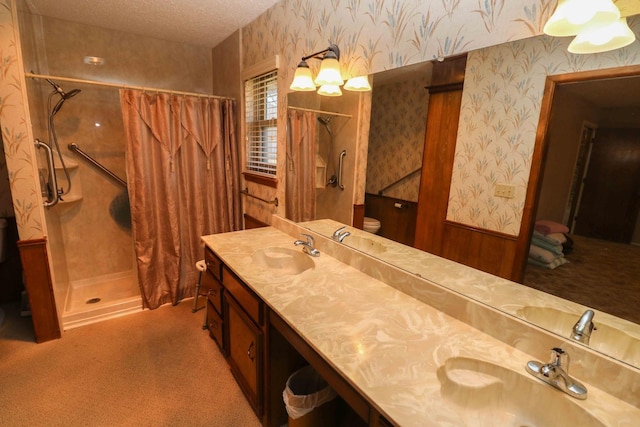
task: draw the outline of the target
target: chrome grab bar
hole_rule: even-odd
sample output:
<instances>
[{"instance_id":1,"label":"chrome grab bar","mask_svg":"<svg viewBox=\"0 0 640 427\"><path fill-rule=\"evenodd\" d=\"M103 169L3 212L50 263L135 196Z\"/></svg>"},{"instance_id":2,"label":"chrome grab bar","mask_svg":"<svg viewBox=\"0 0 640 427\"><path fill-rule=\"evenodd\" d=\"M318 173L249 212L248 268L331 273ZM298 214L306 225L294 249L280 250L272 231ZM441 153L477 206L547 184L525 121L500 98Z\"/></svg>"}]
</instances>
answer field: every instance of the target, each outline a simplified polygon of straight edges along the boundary
<instances>
[{"instance_id":1,"label":"chrome grab bar","mask_svg":"<svg viewBox=\"0 0 640 427\"><path fill-rule=\"evenodd\" d=\"M240 190L239 193L247 196L261 201L268 204L273 204L277 207L279 203L277 197L276 197L272 200L268 200L252 194L250 194L248 188L243 189L245 190Z\"/></svg>"},{"instance_id":2,"label":"chrome grab bar","mask_svg":"<svg viewBox=\"0 0 640 427\"><path fill-rule=\"evenodd\" d=\"M344 150L340 153L339 162L339 170L338 185L341 190L344 190L345 187L342 182L343 166L343 159L346 154L346 150Z\"/></svg>"},{"instance_id":3,"label":"chrome grab bar","mask_svg":"<svg viewBox=\"0 0 640 427\"><path fill-rule=\"evenodd\" d=\"M128 184L122 179L101 164L79 148L79 146L75 143L70 143L68 146L69 150L75 152L100 170L106 174L126 189Z\"/></svg>"},{"instance_id":4,"label":"chrome grab bar","mask_svg":"<svg viewBox=\"0 0 640 427\"><path fill-rule=\"evenodd\" d=\"M47 159L49 174L49 185L53 187L52 190L52 198L50 201L48 196L47 200L43 203L45 207L49 207L53 206L57 204L59 200L58 190L57 179L55 172L55 165L54 161L53 152L50 146L39 139L35 139L35 143L34 144L36 148L44 148L47 154Z\"/></svg>"}]
</instances>

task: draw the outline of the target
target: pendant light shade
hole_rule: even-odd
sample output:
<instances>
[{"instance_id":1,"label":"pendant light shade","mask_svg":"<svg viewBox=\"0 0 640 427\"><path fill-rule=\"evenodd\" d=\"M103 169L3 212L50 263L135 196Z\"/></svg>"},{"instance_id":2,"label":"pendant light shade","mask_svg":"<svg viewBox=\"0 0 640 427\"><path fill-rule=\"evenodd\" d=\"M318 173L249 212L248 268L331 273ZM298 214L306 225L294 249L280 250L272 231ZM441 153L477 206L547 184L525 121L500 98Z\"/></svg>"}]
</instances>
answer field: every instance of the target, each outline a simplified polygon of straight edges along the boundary
<instances>
[{"instance_id":1,"label":"pendant light shade","mask_svg":"<svg viewBox=\"0 0 640 427\"><path fill-rule=\"evenodd\" d=\"M314 84L311 71L307 63L304 60L299 63L294 75L294 78L291 85L290 84L290 89L296 91L316 91L316 85Z\"/></svg>"},{"instance_id":2,"label":"pendant light shade","mask_svg":"<svg viewBox=\"0 0 640 427\"><path fill-rule=\"evenodd\" d=\"M621 18L612 24L599 27L592 27L579 33L571 43L568 48L568 52L579 54L597 53L616 49L624 47L632 43L635 39L635 35L629 27L625 18Z\"/></svg>"},{"instance_id":3,"label":"pendant light shade","mask_svg":"<svg viewBox=\"0 0 640 427\"><path fill-rule=\"evenodd\" d=\"M322 85L318 90L317 94L324 96L341 96L342 94L341 90L339 86L340 85Z\"/></svg>"},{"instance_id":4,"label":"pendant light shade","mask_svg":"<svg viewBox=\"0 0 640 427\"><path fill-rule=\"evenodd\" d=\"M340 66L337 57L333 51L327 52L322 60L321 66L314 83L319 86L327 85L340 86L344 84L341 75Z\"/></svg>"},{"instance_id":5,"label":"pendant light shade","mask_svg":"<svg viewBox=\"0 0 640 427\"><path fill-rule=\"evenodd\" d=\"M567 36L576 35L588 27L609 25L620 19L620 11L615 5L612 0L559 0L557 8L543 29L544 33L553 36Z\"/></svg>"},{"instance_id":6,"label":"pendant light shade","mask_svg":"<svg viewBox=\"0 0 640 427\"><path fill-rule=\"evenodd\" d=\"M331 43L327 49L302 57L301 61L296 69L293 81L290 86L290 89L296 91L312 91L319 87L317 93L324 96L341 96L342 92L340 88L344 83L342 76L339 62L340 56L340 51L337 45ZM349 79L344 88L351 91L370 91L371 89L367 76L362 76ZM306 60L311 58L322 60L319 72L315 80L313 80L312 75Z\"/></svg>"},{"instance_id":7,"label":"pendant light shade","mask_svg":"<svg viewBox=\"0 0 640 427\"><path fill-rule=\"evenodd\" d=\"M351 78L345 83L344 88L345 90L362 92L367 91L371 91L371 87L367 76L359 76Z\"/></svg>"}]
</instances>

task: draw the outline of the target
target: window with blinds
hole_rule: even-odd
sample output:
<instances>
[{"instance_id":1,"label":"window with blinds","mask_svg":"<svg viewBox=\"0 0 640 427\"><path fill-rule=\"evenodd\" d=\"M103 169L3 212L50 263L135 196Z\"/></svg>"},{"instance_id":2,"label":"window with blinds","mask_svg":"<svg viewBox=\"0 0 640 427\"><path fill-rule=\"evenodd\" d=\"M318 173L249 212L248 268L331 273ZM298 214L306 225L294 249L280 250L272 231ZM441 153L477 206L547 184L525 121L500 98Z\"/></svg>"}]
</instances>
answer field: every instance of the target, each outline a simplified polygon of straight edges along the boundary
<instances>
[{"instance_id":1,"label":"window with blinds","mask_svg":"<svg viewBox=\"0 0 640 427\"><path fill-rule=\"evenodd\" d=\"M245 81L246 138L247 158L246 171L274 176L276 175L277 150L277 69Z\"/></svg>"}]
</instances>

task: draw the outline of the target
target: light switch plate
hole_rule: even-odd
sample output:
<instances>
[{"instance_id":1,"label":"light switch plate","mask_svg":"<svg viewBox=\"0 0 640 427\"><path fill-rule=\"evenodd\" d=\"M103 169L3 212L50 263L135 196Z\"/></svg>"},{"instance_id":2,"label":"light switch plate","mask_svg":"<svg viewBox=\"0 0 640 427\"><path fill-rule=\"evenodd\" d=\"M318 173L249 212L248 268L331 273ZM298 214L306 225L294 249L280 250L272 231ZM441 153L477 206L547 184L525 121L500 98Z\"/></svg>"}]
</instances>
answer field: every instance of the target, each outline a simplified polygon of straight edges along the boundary
<instances>
[{"instance_id":1,"label":"light switch plate","mask_svg":"<svg viewBox=\"0 0 640 427\"><path fill-rule=\"evenodd\" d=\"M495 184L494 192L494 196L498 197L509 198L514 198L515 194L515 186L513 185L496 183L498 184Z\"/></svg>"}]
</instances>

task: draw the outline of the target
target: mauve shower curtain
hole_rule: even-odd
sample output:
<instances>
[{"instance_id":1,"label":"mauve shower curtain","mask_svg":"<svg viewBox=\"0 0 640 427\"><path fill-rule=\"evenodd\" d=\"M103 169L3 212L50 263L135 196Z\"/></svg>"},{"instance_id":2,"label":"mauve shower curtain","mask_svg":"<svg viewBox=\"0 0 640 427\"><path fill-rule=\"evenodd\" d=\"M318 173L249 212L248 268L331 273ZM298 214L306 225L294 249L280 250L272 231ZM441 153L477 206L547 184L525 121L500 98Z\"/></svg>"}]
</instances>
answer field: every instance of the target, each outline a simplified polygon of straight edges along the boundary
<instances>
[{"instance_id":1,"label":"mauve shower curtain","mask_svg":"<svg viewBox=\"0 0 640 427\"><path fill-rule=\"evenodd\" d=\"M312 112L292 110L288 110L287 149L286 193L286 218L296 222L315 220L316 199L315 194L315 182L316 166L315 162L316 146L315 142L316 132L316 114Z\"/></svg>"},{"instance_id":2,"label":"mauve shower curtain","mask_svg":"<svg viewBox=\"0 0 640 427\"><path fill-rule=\"evenodd\" d=\"M240 229L241 225L239 186L238 154L235 133L235 114L233 100L226 100L163 94L149 94L141 91L124 89L120 93L125 131L127 138L127 175L132 218L132 227L139 280L144 307L153 309L167 303L177 304L181 299L194 295L198 275L194 263L203 257L204 248L199 236Z\"/></svg>"}]
</instances>

